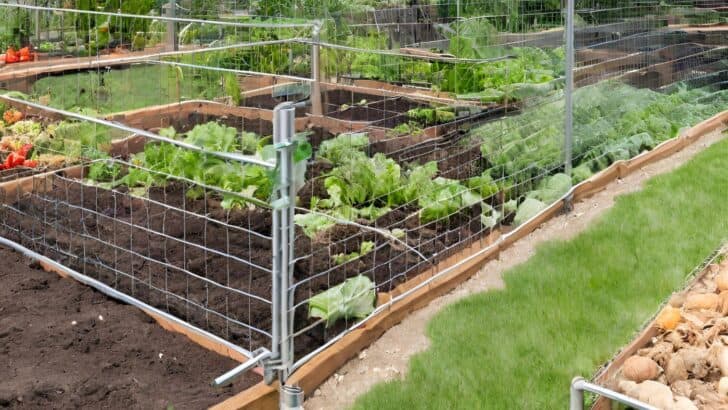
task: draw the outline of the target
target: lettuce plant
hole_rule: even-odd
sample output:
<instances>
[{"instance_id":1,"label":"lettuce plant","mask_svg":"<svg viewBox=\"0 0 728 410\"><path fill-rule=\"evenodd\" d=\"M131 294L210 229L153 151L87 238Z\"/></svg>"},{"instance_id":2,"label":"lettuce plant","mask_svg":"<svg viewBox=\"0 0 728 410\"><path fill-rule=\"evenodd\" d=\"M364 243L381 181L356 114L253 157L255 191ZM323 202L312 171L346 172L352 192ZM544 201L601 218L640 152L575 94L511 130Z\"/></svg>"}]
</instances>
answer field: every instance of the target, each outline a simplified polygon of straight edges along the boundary
<instances>
[{"instance_id":1,"label":"lettuce plant","mask_svg":"<svg viewBox=\"0 0 728 410\"><path fill-rule=\"evenodd\" d=\"M327 290L313 297L309 300L309 317L321 319L325 321L326 327L330 326L340 319L360 319L365 317L371 313L374 309L376 300L376 293L374 283L366 276L360 275L348 279L342 283Z\"/></svg>"}]
</instances>

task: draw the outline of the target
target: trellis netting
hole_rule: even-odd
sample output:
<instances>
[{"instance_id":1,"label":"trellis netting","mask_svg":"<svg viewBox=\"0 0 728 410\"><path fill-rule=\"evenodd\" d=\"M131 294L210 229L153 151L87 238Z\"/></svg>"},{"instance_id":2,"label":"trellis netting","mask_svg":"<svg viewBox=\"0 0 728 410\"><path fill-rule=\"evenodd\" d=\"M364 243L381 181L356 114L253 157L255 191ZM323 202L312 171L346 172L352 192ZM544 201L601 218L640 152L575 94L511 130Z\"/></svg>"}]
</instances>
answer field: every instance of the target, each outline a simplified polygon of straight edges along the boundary
<instances>
[{"instance_id":1,"label":"trellis netting","mask_svg":"<svg viewBox=\"0 0 728 410\"><path fill-rule=\"evenodd\" d=\"M726 15L721 5L688 2L560 1L510 0L506 1L396 2L184 2L156 5L102 3L95 6L64 2L1 4L0 46L17 50L29 47L25 60L6 64L0 71L4 119L2 156L15 158L25 145L24 162L0 172L3 184L2 235L101 283L143 305L169 315L259 361L271 381L276 374L282 381L349 332L425 286L467 252L482 252L496 236L513 231L569 192L573 186L617 161L633 157L678 134L681 130L725 109Z\"/></svg>"}]
</instances>

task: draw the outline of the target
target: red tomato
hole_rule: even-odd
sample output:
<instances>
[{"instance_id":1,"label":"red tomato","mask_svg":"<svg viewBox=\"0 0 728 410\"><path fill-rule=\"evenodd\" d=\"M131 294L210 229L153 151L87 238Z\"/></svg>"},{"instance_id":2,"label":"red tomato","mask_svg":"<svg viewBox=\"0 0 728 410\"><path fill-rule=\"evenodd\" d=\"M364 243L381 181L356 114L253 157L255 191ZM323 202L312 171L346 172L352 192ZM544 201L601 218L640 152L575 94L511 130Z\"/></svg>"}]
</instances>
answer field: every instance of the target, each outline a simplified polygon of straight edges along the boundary
<instances>
[{"instance_id":1,"label":"red tomato","mask_svg":"<svg viewBox=\"0 0 728 410\"><path fill-rule=\"evenodd\" d=\"M33 147L33 145L31 144L26 144L22 146L17 152L19 155L25 158Z\"/></svg>"},{"instance_id":2,"label":"red tomato","mask_svg":"<svg viewBox=\"0 0 728 410\"><path fill-rule=\"evenodd\" d=\"M19 58L18 54L17 53L13 47L9 47L7 50L5 59L6 63L13 63L18 62Z\"/></svg>"},{"instance_id":3,"label":"red tomato","mask_svg":"<svg viewBox=\"0 0 728 410\"><path fill-rule=\"evenodd\" d=\"M11 169L22 165L26 158L14 152L13 152L9 154L4 163L5 169Z\"/></svg>"}]
</instances>

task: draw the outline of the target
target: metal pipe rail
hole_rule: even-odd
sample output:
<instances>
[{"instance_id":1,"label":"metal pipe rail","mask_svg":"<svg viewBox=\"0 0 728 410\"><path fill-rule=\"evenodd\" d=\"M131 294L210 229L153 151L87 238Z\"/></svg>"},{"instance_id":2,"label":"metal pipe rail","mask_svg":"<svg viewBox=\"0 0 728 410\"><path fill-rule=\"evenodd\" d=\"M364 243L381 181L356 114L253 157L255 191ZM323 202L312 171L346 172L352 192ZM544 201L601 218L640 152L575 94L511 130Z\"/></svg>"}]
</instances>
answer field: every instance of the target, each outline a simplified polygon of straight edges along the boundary
<instances>
[{"instance_id":1,"label":"metal pipe rail","mask_svg":"<svg viewBox=\"0 0 728 410\"><path fill-rule=\"evenodd\" d=\"M639 410L660 410L655 407L643 402L606 388L589 382L581 377L575 377L572 381L570 389L570 410L584 410L584 392L590 392L632 407Z\"/></svg>"}]
</instances>

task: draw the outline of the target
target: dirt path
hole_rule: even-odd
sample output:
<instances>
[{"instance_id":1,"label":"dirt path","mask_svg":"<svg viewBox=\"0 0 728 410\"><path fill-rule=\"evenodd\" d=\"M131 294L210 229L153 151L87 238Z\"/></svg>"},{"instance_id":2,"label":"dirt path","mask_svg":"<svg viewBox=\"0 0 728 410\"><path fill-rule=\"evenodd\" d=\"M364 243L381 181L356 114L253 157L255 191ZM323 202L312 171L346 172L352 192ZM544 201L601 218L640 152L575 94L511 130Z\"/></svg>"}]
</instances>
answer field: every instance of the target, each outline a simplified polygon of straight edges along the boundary
<instances>
[{"instance_id":1,"label":"dirt path","mask_svg":"<svg viewBox=\"0 0 728 410\"><path fill-rule=\"evenodd\" d=\"M640 190L644 182L653 176L669 172L685 163L698 153L722 138L722 132L713 132L682 151L666 159L648 166L622 180L618 180L608 185L605 190L582 202L574 204L573 212L553 219L500 254L500 258L486 263L478 273L450 293L437 299L424 308L412 314L399 324L388 331L358 357L349 362L323 384L305 404L305 408L310 410L339 409L351 406L357 397L366 392L377 383L405 377L410 356L429 348L429 340L426 335L426 327L431 318L443 307L471 294L504 287L501 274L507 270L525 261L533 255L537 246L546 241L554 239L569 239L580 233L613 206L616 197Z\"/></svg>"},{"instance_id":2,"label":"dirt path","mask_svg":"<svg viewBox=\"0 0 728 410\"><path fill-rule=\"evenodd\" d=\"M232 387L215 389L209 385L212 379L236 366L237 362L199 347L181 335L165 331L138 308L116 302L91 288L39 269L26 257L5 248L0 248L0 258L3 262L0 271L0 409L56 409L79 408L108 409L201 409L220 402L261 379L252 373L237 380Z\"/></svg>"}]
</instances>

